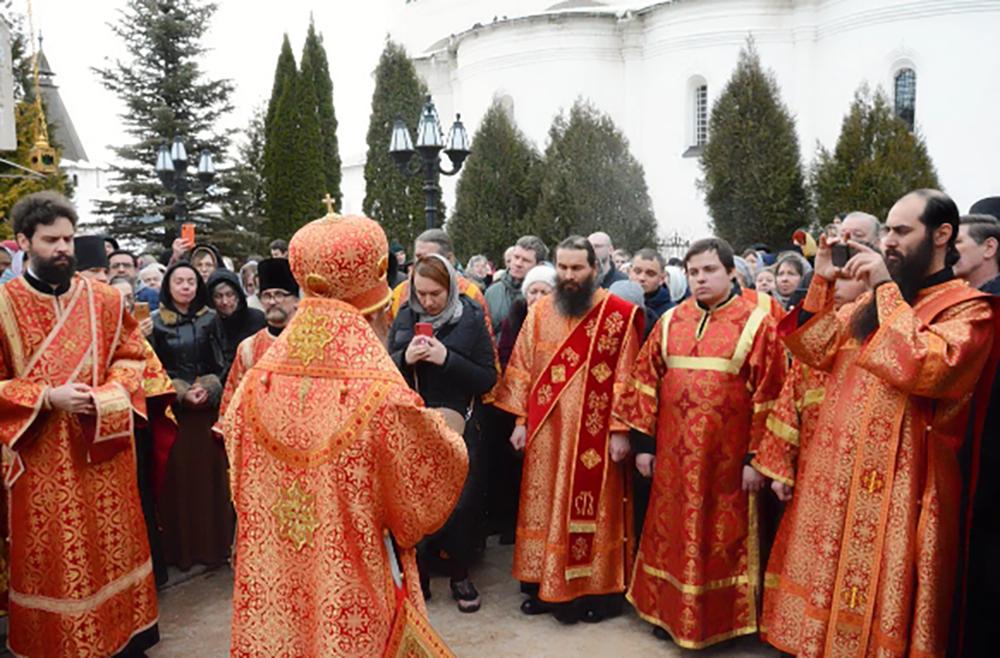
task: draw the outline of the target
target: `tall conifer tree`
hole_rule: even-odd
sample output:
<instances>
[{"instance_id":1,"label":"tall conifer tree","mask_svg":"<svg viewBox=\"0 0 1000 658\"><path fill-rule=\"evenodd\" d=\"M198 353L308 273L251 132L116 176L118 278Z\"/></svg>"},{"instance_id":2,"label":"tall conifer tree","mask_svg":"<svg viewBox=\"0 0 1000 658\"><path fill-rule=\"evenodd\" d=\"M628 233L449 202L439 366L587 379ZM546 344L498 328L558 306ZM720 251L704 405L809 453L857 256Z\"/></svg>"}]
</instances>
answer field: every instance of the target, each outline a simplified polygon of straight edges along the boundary
<instances>
[{"instance_id":1,"label":"tall conifer tree","mask_svg":"<svg viewBox=\"0 0 1000 658\"><path fill-rule=\"evenodd\" d=\"M711 114L708 139L701 161L704 177L701 183L716 234L740 248L763 241L776 248L791 242L794 230L811 222L810 209L794 120L780 98L779 90L773 76L763 68L752 41L741 50L736 68L714 105Z\"/></svg>"},{"instance_id":2,"label":"tall conifer tree","mask_svg":"<svg viewBox=\"0 0 1000 658\"><path fill-rule=\"evenodd\" d=\"M457 189L454 213L446 226L463 260L476 254L484 254L496 262L502 262L503 252L517 236L517 230L530 221L538 202L541 167L541 157L497 100L493 101L473 138L470 156L464 165Z\"/></svg>"},{"instance_id":3,"label":"tall conifer tree","mask_svg":"<svg viewBox=\"0 0 1000 658\"><path fill-rule=\"evenodd\" d=\"M303 52L303 61L310 59L313 73L313 86L317 104L316 109L321 138L322 172L324 177L325 189L335 200L338 209L341 204L342 197L341 186L341 161L338 148L337 129L338 124L333 99L333 87L330 75L327 55L322 35L317 33L311 18Z\"/></svg>"},{"instance_id":4,"label":"tall conifer tree","mask_svg":"<svg viewBox=\"0 0 1000 658\"><path fill-rule=\"evenodd\" d=\"M545 152L540 198L532 221L517 232L535 234L551 245L572 234L586 235L597 230L608 232L616 246L632 250L655 245L656 224L642 166L629 151L628 141L609 116L601 112L588 102L578 100L567 115L556 116L549 133L550 142Z\"/></svg>"},{"instance_id":5,"label":"tall conifer tree","mask_svg":"<svg viewBox=\"0 0 1000 658\"><path fill-rule=\"evenodd\" d=\"M884 92L878 90L874 95L864 86L857 91L849 112L844 118L840 135L832 153L820 145L812 173L812 182L819 221L826 223L839 213L858 210L870 213L884 220L895 201L911 190L921 188L938 188L940 183L925 144L920 135L910 131L906 123L895 115Z\"/></svg>"},{"instance_id":6,"label":"tall conifer tree","mask_svg":"<svg viewBox=\"0 0 1000 658\"><path fill-rule=\"evenodd\" d=\"M113 181L108 187L114 199L97 202L97 212L108 217L107 229L112 235L148 241L155 240L168 247L179 233L173 214L173 199L157 178L154 169L158 148L178 135L184 139L191 164L196 166L198 154L204 149L210 151L221 173L222 160L229 147L231 130L220 128L224 117L232 109L230 98L233 88L232 81L206 78L199 63L207 52L202 42L217 6L204 0L129 0L110 30L123 42L127 55L125 59L110 61L96 71L103 86L118 95L126 108L120 119L132 142L112 147L119 161L111 166ZM212 231L211 215L204 207L216 199L195 185L188 195L189 218L202 221L198 234L210 240Z\"/></svg>"},{"instance_id":7,"label":"tall conifer tree","mask_svg":"<svg viewBox=\"0 0 1000 658\"><path fill-rule=\"evenodd\" d=\"M365 169L366 193L363 206L365 214L380 222L390 239L409 244L425 228L424 209L424 196L421 176L403 177L388 152L391 133L396 118L402 118L414 136L427 86L418 78L413 64L401 46L389 40L386 44L375 72L375 88L367 137L367 155Z\"/></svg>"}]
</instances>

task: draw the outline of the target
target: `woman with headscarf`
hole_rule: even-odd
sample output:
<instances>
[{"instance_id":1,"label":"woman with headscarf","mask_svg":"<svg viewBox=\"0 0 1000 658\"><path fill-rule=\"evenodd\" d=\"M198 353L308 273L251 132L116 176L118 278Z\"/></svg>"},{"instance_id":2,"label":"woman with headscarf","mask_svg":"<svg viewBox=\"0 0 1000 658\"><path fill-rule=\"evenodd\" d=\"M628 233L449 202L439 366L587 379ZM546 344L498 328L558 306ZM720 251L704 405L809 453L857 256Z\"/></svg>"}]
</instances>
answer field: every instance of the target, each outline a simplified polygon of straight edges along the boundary
<instances>
[{"instance_id":1,"label":"woman with headscarf","mask_svg":"<svg viewBox=\"0 0 1000 658\"><path fill-rule=\"evenodd\" d=\"M499 333L500 339L498 346L498 350L501 366L505 368L509 360L529 308L538 300L547 295L552 293L556 285L556 273L554 268L547 264L539 264L530 269L521 284L521 296L511 304L509 315L504 319Z\"/></svg>"},{"instance_id":2,"label":"woman with headscarf","mask_svg":"<svg viewBox=\"0 0 1000 658\"><path fill-rule=\"evenodd\" d=\"M786 311L794 305L795 294L803 282L805 277L810 273L812 268L803 256L794 252L786 252L780 256L775 266L776 278L775 290L772 294L781 304Z\"/></svg>"},{"instance_id":3,"label":"woman with headscarf","mask_svg":"<svg viewBox=\"0 0 1000 658\"><path fill-rule=\"evenodd\" d=\"M688 295L688 289L686 273L682 267L674 265L669 265L665 268L667 273L667 279L666 284L670 292L671 301L675 306L685 299Z\"/></svg>"},{"instance_id":4,"label":"woman with headscarf","mask_svg":"<svg viewBox=\"0 0 1000 658\"><path fill-rule=\"evenodd\" d=\"M212 566L227 562L233 535L234 517L229 498L226 459L223 445L212 437L211 428L216 421L222 390L220 376L223 371L222 345L215 313L208 307L209 295L207 286L191 263L179 262L168 268L160 293L160 308L152 315L153 327L150 342L177 390L177 399L173 407L178 426L176 441L170 449L163 488L159 503L159 515L163 529L162 543L166 562L186 571L196 562Z\"/></svg>"},{"instance_id":5,"label":"woman with headscarf","mask_svg":"<svg viewBox=\"0 0 1000 658\"><path fill-rule=\"evenodd\" d=\"M250 260L241 267L239 271L239 275L242 289L246 296L246 302L248 307L265 312L258 295L259 291L258 261L254 260Z\"/></svg>"},{"instance_id":6,"label":"woman with headscarf","mask_svg":"<svg viewBox=\"0 0 1000 658\"><path fill-rule=\"evenodd\" d=\"M223 356L223 372L221 378L225 383L239 343L256 333L266 326L266 318L264 312L249 307L237 274L229 270L219 269L211 273L208 282L209 305L215 312L222 342Z\"/></svg>"},{"instance_id":7,"label":"woman with headscarf","mask_svg":"<svg viewBox=\"0 0 1000 658\"><path fill-rule=\"evenodd\" d=\"M492 389L497 379L492 341L486 326L483 309L475 302L458 292L457 275L448 260L435 253L418 259L411 270L409 302L402 306L390 329L388 347L394 361L410 387L422 397L426 406L442 410L449 424L464 435L469 452L469 473L462 495L445 528L424 542L419 563L425 597L430 597L428 559L439 546L449 554L450 591L461 612L474 612L480 608L480 597L468 574L477 538L477 524L483 477L479 427L472 421L471 408L476 398Z\"/></svg>"}]
</instances>

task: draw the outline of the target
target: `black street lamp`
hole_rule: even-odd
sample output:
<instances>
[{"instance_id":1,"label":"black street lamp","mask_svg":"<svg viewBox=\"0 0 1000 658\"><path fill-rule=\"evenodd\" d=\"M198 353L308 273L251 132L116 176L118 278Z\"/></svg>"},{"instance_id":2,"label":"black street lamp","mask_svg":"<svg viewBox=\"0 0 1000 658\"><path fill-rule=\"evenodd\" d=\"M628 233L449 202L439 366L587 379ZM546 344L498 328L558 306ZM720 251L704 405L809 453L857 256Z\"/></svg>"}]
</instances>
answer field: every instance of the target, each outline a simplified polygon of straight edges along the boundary
<instances>
[{"instance_id":1,"label":"black street lamp","mask_svg":"<svg viewBox=\"0 0 1000 658\"><path fill-rule=\"evenodd\" d=\"M174 196L173 210L174 222L179 225L187 219L187 194L191 187L188 174L188 159L187 150L181 137L175 136L171 145L163 144L159 148L155 165L155 170L161 182ZM211 154L206 148L199 153L196 175L203 187L207 188L215 178L215 170Z\"/></svg>"},{"instance_id":2,"label":"black street lamp","mask_svg":"<svg viewBox=\"0 0 1000 658\"><path fill-rule=\"evenodd\" d=\"M441 127L436 108L428 95L418 123L416 149L404 121L397 117L392 131L389 151L403 175L414 175L422 173L424 180L423 189L426 195L425 212L427 228L434 228L437 223L437 206L441 191L439 184L439 175L453 176L459 172L464 161L470 153L469 139L458 113L452 126L446 148L443 143ZM452 169L447 171L441 166L439 154L442 149L451 161ZM414 160L413 156L418 154L420 159Z\"/></svg>"}]
</instances>

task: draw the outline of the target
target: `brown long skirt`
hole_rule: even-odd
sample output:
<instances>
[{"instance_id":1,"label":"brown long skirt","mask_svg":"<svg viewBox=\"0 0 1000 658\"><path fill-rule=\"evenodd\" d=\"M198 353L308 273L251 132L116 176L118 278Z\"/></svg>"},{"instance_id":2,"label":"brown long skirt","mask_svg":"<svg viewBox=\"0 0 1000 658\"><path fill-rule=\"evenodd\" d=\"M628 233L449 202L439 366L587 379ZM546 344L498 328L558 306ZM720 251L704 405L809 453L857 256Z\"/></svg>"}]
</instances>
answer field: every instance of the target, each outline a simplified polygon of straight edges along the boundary
<instances>
[{"instance_id":1,"label":"brown long skirt","mask_svg":"<svg viewBox=\"0 0 1000 658\"><path fill-rule=\"evenodd\" d=\"M212 435L211 428L217 419L218 409L195 410L182 408L177 410L178 432L168 460L163 491L159 503L159 515L163 531L162 544L166 563L186 571L194 564L216 566L227 562L233 539L235 519L229 492L226 455L223 444Z\"/></svg>"}]
</instances>

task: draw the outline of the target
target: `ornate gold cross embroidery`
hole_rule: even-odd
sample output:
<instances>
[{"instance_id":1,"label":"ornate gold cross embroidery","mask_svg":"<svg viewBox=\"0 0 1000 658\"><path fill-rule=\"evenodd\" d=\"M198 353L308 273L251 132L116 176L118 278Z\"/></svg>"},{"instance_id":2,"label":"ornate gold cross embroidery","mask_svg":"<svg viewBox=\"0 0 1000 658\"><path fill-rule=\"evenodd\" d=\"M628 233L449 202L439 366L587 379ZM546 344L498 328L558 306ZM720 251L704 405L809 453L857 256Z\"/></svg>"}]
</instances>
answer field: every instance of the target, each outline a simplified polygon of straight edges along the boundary
<instances>
[{"instance_id":1,"label":"ornate gold cross embroidery","mask_svg":"<svg viewBox=\"0 0 1000 658\"><path fill-rule=\"evenodd\" d=\"M566 370L565 366L561 365L553 365L551 373L551 378L554 383L562 383L566 381Z\"/></svg>"},{"instance_id":2,"label":"ornate gold cross embroidery","mask_svg":"<svg viewBox=\"0 0 1000 658\"><path fill-rule=\"evenodd\" d=\"M580 458L585 467L589 470L601 463L602 459L595 449L591 448L582 454Z\"/></svg>"},{"instance_id":3,"label":"ornate gold cross embroidery","mask_svg":"<svg viewBox=\"0 0 1000 658\"><path fill-rule=\"evenodd\" d=\"M869 494L880 492L884 485L884 480L876 470L872 469L866 474L862 480L862 483Z\"/></svg>"},{"instance_id":4,"label":"ornate gold cross embroidery","mask_svg":"<svg viewBox=\"0 0 1000 658\"><path fill-rule=\"evenodd\" d=\"M290 541L298 551L311 542L314 532L319 526L315 508L315 496L306 492L297 481L282 492L280 497L271 510L278 525L278 535L283 539Z\"/></svg>"},{"instance_id":5,"label":"ornate gold cross embroidery","mask_svg":"<svg viewBox=\"0 0 1000 658\"><path fill-rule=\"evenodd\" d=\"M864 605L865 596L864 595L857 586L853 586L849 589L844 591L844 603L852 610Z\"/></svg>"},{"instance_id":6,"label":"ornate gold cross embroidery","mask_svg":"<svg viewBox=\"0 0 1000 658\"><path fill-rule=\"evenodd\" d=\"M333 336L324 317L312 309L306 309L305 312L300 312L295 319L288 339L289 355L301 361L307 367L312 361L321 356L326 346L333 340Z\"/></svg>"},{"instance_id":7,"label":"ornate gold cross embroidery","mask_svg":"<svg viewBox=\"0 0 1000 658\"><path fill-rule=\"evenodd\" d=\"M592 368L592 373L597 382L603 384L613 373L611 369L605 361Z\"/></svg>"}]
</instances>

